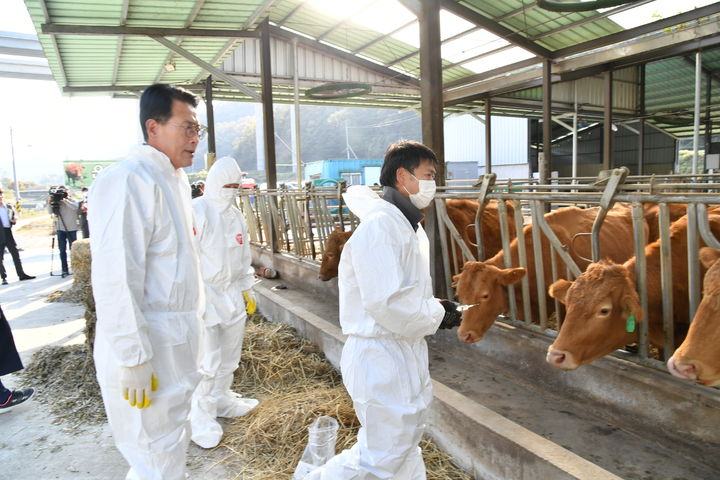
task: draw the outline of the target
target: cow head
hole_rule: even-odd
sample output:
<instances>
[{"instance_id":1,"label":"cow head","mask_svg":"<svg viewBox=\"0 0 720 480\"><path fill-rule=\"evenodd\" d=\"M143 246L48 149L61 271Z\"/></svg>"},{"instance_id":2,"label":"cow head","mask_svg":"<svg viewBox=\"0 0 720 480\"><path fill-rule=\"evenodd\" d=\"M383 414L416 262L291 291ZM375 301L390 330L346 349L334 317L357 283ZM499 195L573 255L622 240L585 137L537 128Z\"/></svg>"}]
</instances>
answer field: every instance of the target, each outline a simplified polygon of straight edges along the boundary
<instances>
[{"instance_id":1,"label":"cow head","mask_svg":"<svg viewBox=\"0 0 720 480\"><path fill-rule=\"evenodd\" d=\"M561 328L553 344L549 347L546 359L552 366L565 370L572 370L608 354L636 340L637 336L637 322L642 321L642 312L634 282L627 267L607 261L591 264L585 272L573 282L565 280L558 280L550 286L549 295L567 306L567 312Z\"/></svg>"},{"instance_id":2,"label":"cow head","mask_svg":"<svg viewBox=\"0 0 720 480\"><path fill-rule=\"evenodd\" d=\"M704 295L696 313L687 336L683 342L668 361L668 369L675 376L702 384L711 386L720 385L720 337L720 251L705 247L700 250L700 260L708 270L705 276L703 291Z\"/></svg>"},{"instance_id":3,"label":"cow head","mask_svg":"<svg viewBox=\"0 0 720 480\"><path fill-rule=\"evenodd\" d=\"M481 340L486 331L491 327L497 316L509 310L508 297L506 287L519 282L526 273L525 268L515 268L501 269L483 262L466 262L461 274L454 276L453 279L457 286L456 294L463 305L476 305L463 312L462 322L457 333L459 340L468 343L473 343Z\"/></svg>"},{"instance_id":4,"label":"cow head","mask_svg":"<svg viewBox=\"0 0 720 480\"><path fill-rule=\"evenodd\" d=\"M341 253L345 244L351 236L352 231L345 232L340 227L336 227L328 237L323 254L318 278L323 281L327 281L338 276L338 269Z\"/></svg>"}]
</instances>

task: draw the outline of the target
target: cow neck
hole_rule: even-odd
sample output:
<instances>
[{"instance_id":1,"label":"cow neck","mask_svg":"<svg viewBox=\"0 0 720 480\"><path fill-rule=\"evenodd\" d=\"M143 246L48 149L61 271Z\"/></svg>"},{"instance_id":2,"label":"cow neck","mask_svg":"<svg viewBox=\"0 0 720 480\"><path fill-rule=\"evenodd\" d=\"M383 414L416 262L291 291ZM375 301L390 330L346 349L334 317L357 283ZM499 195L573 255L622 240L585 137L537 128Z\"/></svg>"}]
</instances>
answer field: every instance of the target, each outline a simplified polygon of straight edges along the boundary
<instances>
[{"instance_id":1,"label":"cow neck","mask_svg":"<svg viewBox=\"0 0 720 480\"><path fill-rule=\"evenodd\" d=\"M382 198L396 207L397 207L409 222L414 230L417 231L419 222L424 218L423 213L411 203L409 199L402 195L399 191L392 187L385 186L383 190L383 194Z\"/></svg>"}]
</instances>

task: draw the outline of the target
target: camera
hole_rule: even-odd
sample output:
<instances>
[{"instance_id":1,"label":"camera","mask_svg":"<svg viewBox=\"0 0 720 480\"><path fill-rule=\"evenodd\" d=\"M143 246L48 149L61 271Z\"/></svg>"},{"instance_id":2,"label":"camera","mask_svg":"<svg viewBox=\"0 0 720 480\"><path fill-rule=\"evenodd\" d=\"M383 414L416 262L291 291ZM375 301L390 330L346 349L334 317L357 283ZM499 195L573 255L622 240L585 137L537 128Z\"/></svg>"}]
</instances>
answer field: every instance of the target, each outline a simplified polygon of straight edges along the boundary
<instances>
[{"instance_id":1,"label":"camera","mask_svg":"<svg viewBox=\"0 0 720 480\"><path fill-rule=\"evenodd\" d=\"M49 196L49 202L53 209L57 209L59 206L61 201L68 197L68 189L63 185L58 186L51 186L48 192Z\"/></svg>"},{"instance_id":2,"label":"camera","mask_svg":"<svg viewBox=\"0 0 720 480\"><path fill-rule=\"evenodd\" d=\"M200 181L191 184L191 195L193 199L203 195L204 193L204 182Z\"/></svg>"}]
</instances>

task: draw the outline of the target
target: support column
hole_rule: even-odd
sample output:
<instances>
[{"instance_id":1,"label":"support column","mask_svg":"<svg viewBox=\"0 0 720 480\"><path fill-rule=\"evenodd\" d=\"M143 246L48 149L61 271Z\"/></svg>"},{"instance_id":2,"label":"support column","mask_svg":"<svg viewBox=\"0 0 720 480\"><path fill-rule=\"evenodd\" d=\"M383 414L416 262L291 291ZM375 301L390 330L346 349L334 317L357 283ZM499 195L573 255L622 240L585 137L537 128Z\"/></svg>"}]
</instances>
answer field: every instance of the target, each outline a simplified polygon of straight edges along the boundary
<instances>
[{"instance_id":1,"label":"support column","mask_svg":"<svg viewBox=\"0 0 720 480\"><path fill-rule=\"evenodd\" d=\"M442 68L439 5L439 0L424 0L421 5L421 9L419 17L420 37L420 61L421 111L423 142L435 152L439 163L437 174L437 185L445 185L443 112Z\"/></svg>"},{"instance_id":2,"label":"support column","mask_svg":"<svg viewBox=\"0 0 720 480\"><path fill-rule=\"evenodd\" d=\"M265 167L268 190L277 188L276 158L272 90L272 82L269 22L267 18L260 25L261 73L262 94L263 116L265 157Z\"/></svg>"},{"instance_id":3,"label":"support column","mask_svg":"<svg viewBox=\"0 0 720 480\"><path fill-rule=\"evenodd\" d=\"M267 18L259 25L260 33L261 74L263 119L264 133L265 167L267 186L268 190L277 188L275 137L272 92L272 80L269 23ZM271 214L269 227L270 237L268 240L268 245L273 253L279 252L278 240L273 219ZM276 198L272 197L269 202L275 202Z\"/></svg>"},{"instance_id":4,"label":"support column","mask_svg":"<svg viewBox=\"0 0 720 480\"><path fill-rule=\"evenodd\" d=\"M645 161L644 157L645 143L645 119L641 118L639 121L638 131L639 135L638 156L638 175L644 175L644 165Z\"/></svg>"},{"instance_id":5,"label":"support column","mask_svg":"<svg viewBox=\"0 0 720 480\"><path fill-rule=\"evenodd\" d=\"M444 186L446 178L444 155L443 107L444 107L442 84L442 61L440 47L441 43L440 28L440 0L422 0L418 16L420 33L420 67L421 111L423 142L435 152L438 160L436 183L440 186ZM436 210L433 203L429 208L425 209L425 229L430 242L430 258L438 260L442 258L441 244L439 238L439 224ZM444 276L443 261L431 261L430 271L433 282L434 294L440 298L448 298L447 285Z\"/></svg>"},{"instance_id":6,"label":"support column","mask_svg":"<svg viewBox=\"0 0 720 480\"><path fill-rule=\"evenodd\" d=\"M491 101L489 97L485 101L485 136L486 140L485 149L485 173L487 174L491 173L492 163L492 142L491 131L492 133L491 124Z\"/></svg>"},{"instance_id":7,"label":"support column","mask_svg":"<svg viewBox=\"0 0 720 480\"><path fill-rule=\"evenodd\" d=\"M612 159L613 155L612 117L613 107L613 74L611 70L604 72L605 89L604 102L605 102L604 109L603 147L603 161L602 168L606 170L612 168L613 163Z\"/></svg>"},{"instance_id":8,"label":"support column","mask_svg":"<svg viewBox=\"0 0 720 480\"><path fill-rule=\"evenodd\" d=\"M551 70L551 61L544 58L543 63L542 85L543 91L543 144L542 155L538 155L538 175L540 184L548 184L551 169L552 157L552 113L551 109L552 99Z\"/></svg>"},{"instance_id":9,"label":"support column","mask_svg":"<svg viewBox=\"0 0 720 480\"><path fill-rule=\"evenodd\" d=\"M293 39L293 76L294 94L293 125L294 139L293 146L295 155L294 156L295 163L297 188L302 188L303 184L303 173L301 147L300 120L299 85L298 56L298 50L297 39Z\"/></svg>"},{"instance_id":10,"label":"support column","mask_svg":"<svg viewBox=\"0 0 720 480\"><path fill-rule=\"evenodd\" d=\"M694 110L693 146L692 174L698 173L697 165L699 160L699 138L700 116L700 102L701 90L702 68L702 54L699 50L696 54L695 85Z\"/></svg>"},{"instance_id":11,"label":"support column","mask_svg":"<svg viewBox=\"0 0 720 480\"><path fill-rule=\"evenodd\" d=\"M205 169L209 171L209 170L215 162L216 158L216 143L214 117L213 101L212 84L212 77L210 74L206 80L206 92L205 99L207 116L208 140L208 150L206 158Z\"/></svg>"}]
</instances>

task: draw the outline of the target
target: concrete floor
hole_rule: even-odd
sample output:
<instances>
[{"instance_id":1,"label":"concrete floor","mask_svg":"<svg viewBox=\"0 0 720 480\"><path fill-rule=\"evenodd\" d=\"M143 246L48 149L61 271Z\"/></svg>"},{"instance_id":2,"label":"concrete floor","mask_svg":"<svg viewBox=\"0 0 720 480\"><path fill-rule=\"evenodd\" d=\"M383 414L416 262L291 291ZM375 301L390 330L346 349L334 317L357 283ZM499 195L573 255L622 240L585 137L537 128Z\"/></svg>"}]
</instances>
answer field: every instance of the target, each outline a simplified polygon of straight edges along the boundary
<instances>
[{"instance_id":1,"label":"concrete floor","mask_svg":"<svg viewBox=\"0 0 720 480\"><path fill-rule=\"evenodd\" d=\"M661 439L645 438L624 430L621 425L613 425L595 415L593 403L581 404L563 398L562 392L554 392L527 379L519 378L489 362L480 365L469 362L468 358L458 358L449 353L447 343L453 343L454 331L441 331L435 336L444 336L443 342L435 342L430 336L430 367L433 378L493 411L622 478L636 480L707 480L720 478L719 472L688 457L679 455L668 442ZM263 280L262 284L300 308L305 309L333 324L339 325L337 301L330 295L320 296L281 280ZM275 289L279 283L286 284L287 289Z\"/></svg>"}]
</instances>

